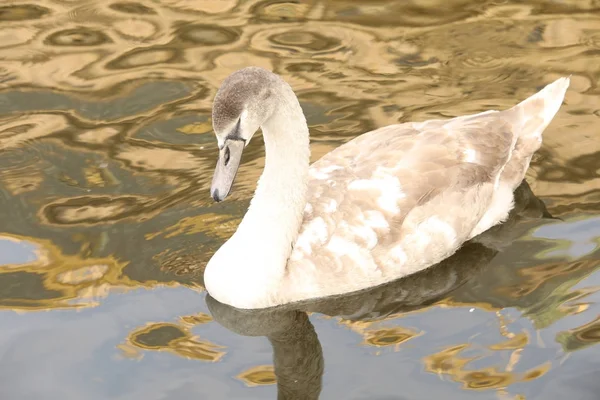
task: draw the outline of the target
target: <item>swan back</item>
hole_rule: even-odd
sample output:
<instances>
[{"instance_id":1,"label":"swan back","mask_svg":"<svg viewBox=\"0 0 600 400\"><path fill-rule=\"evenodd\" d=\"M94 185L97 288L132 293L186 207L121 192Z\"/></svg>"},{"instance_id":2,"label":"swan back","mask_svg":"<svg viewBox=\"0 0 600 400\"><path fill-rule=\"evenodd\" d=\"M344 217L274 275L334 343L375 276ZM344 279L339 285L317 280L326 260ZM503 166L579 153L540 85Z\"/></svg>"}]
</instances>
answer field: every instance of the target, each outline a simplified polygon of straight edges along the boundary
<instances>
[{"instance_id":1,"label":"swan back","mask_svg":"<svg viewBox=\"0 0 600 400\"><path fill-rule=\"evenodd\" d=\"M532 155L540 147L542 133L560 107L569 83L564 77L512 108L504 111L492 111L450 119L392 125L362 135L329 153L311 166L307 204L302 227L286 269L285 283L280 292L281 302L348 292L383 283L418 271L435 264L454 253L465 241L503 221L513 206L513 191L523 179Z\"/></svg>"}]
</instances>

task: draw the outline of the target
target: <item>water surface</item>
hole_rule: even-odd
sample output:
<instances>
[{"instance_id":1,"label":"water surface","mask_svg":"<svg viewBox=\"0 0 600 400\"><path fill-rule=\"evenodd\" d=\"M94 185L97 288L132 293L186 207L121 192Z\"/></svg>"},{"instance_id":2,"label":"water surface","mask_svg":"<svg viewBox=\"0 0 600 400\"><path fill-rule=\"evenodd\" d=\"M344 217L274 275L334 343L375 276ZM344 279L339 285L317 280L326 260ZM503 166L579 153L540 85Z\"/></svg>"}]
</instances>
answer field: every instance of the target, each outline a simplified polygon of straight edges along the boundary
<instances>
[{"instance_id":1,"label":"water surface","mask_svg":"<svg viewBox=\"0 0 600 400\"><path fill-rule=\"evenodd\" d=\"M598 399L600 367L600 273L600 153L599 116L600 4L591 0L466 1L267 1L205 0L116 1L7 1L0 4L0 385L1 399L144 399L260 399L277 398L324 399ZM533 159L511 220L461 251L449 262L404 281L358 295L303 305L306 313L285 309L272 313L239 313L213 301L202 290L202 269L211 255L235 229L249 201L265 157L260 136L247 151L231 200L215 205L207 193L217 152L210 119L212 99L223 78L248 64L262 66L281 74L297 92L310 125L313 160L365 131L391 123L449 117L514 105L560 76L572 75L572 83L561 110L544 134L544 145Z\"/></svg>"}]
</instances>

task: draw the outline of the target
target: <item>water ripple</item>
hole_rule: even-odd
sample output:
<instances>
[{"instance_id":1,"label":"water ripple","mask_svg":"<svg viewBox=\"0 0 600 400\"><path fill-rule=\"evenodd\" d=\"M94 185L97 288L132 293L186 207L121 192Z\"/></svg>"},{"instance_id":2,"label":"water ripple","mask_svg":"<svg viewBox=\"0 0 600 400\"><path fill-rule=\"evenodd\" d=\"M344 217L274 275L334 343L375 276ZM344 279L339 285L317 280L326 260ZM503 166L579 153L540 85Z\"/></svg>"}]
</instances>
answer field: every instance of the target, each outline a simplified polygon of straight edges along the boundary
<instances>
[{"instance_id":1,"label":"water ripple","mask_svg":"<svg viewBox=\"0 0 600 400\"><path fill-rule=\"evenodd\" d=\"M202 273L209 256L232 234L246 209L265 159L260 134L246 152L233 195L227 202L214 204L208 192L216 155L211 116L212 100L222 80L234 70L253 64L281 73L297 93L310 125L313 161L364 131L388 124L452 116L508 107L560 76L572 74L570 90L526 176L537 198L525 196L521 222L511 227L509 245L487 266L462 269L438 282L430 278L424 286L436 296L430 305L412 304L411 312L400 313L397 305L414 295L414 289L396 292L390 304L377 311L386 296L373 296L353 305L347 316L365 316L368 321L310 316L333 357L324 386L336 398L351 398L356 375L369 398L397 396L398 381L406 394L427 392L427 399L464 394L462 390L493 391L501 398L544 397L542 385L580 374L585 365L556 360L556 355L583 354L597 360L599 244L594 217L600 210L599 74L600 17L596 1L406 1L160 0L61 1L43 0L0 5L0 309L26 311L84 308L94 314L33 313L5 323L9 335L40 321L39 330L73 343L90 339L64 324L94 315L102 348L82 347L80 351L52 350L31 330L15 334L15 376L27 380L27 387L48 389L37 397L56 395L50 388L74 388L73 381L92 391L102 387L112 348L131 371L146 368L147 376L118 375L159 384L144 395L134 392L126 398L170 397L162 388L177 389L208 376L199 396L214 399L221 383L230 397L261 397L282 381L271 364L271 352L225 333L208 315L184 312L182 306L202 307ZM41 346L54 374L40 368L38 351L21 371L18 363L32 344ZM107 359L77 360L76 373L59 364L68 354L107 355ZM188 372L179 361L194 359L207 368ZM30 377L52 377L52 386L31 385ZM155 307L135 296L151 296L164 289ZM156 360L169 360L165 375L158 374ZM547 214L562 218L546 220L540 229L536 221ZM392 385L380 371L394 371ZM124 383L105 380L111 389ZM76 398L92 398L73 389ZM144 391L149 384L128 386ZM77 375L91 369L93 377ZM244 384L231 385L233 377Z\"/></svg>"}]
</instances>

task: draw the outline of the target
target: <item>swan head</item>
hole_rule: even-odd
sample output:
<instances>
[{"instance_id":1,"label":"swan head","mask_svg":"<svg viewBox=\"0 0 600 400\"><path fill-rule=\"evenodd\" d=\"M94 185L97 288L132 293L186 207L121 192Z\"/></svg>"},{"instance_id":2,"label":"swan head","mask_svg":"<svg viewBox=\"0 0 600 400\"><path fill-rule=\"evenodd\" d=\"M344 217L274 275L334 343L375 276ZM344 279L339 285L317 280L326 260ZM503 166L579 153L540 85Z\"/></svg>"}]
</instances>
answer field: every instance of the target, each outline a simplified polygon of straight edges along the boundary
<instances>
[{"instance_id":1,"label":"swan head","mask_svg":"<svg viewBox=\"0 0 600 400\"><path fill-rule=\"evenodd\" d=\"M259 128L272 114L276 105L276 101L273 95L273 86L278 83L279 78L271 72L257 67L248 67L235 72L226 78L219 89L214 99L212 117L213 128L217 139L219 150L219 155L211 186L211 197L216 201L222 201L229 194L239 167L243 151Z\"/></svg>"}]
</instances>

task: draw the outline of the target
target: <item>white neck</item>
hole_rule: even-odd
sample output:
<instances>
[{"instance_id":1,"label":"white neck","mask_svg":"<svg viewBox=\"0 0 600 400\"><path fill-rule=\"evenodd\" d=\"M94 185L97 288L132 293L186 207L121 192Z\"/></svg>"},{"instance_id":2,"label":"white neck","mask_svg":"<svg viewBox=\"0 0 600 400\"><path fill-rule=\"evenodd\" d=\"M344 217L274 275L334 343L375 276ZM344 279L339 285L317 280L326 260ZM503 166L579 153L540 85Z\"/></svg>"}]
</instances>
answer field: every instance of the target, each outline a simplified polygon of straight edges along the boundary
<instances>
[{"instance_id":1,"label":"white neck","mask_svg":"<svg viewBox=\"0 0 600 400\"><path fill-rule=\"evenodd\" d=\"M302 215L306 201L307 181L310 155L308 131L305 119L299 104L295 108L293 104L280 107L269 120L264 123L262 127L265 145L266 158L264 170L258 182L257 187L249 208L242 222L238 228L236 235L248 235L255 240L258 232L261 236L274 235L270 239L285 240L289 247L296 236L302 221ZM288 250L286 257L290 255Z\"/></svg>"},{"instance_id":2,"label":"white neck","mask_svg":"<svg viewBox=\"0 0 600 400\"><path fill-rule=\"evenodd\" d=\"M205 272L205 285L211 296L219 301L240 308L257 308L263 306L271 297L276 296L285 272L286 264L301 226L306 200L309 164L310 160L309 133L305 118L299 103L291 88L286 85L279 92L278 105L269 119L261 126L265 143L266 155L265 167L248 210L234 235L224 244L210 261Z\"/></svg>"}]
</instances>

